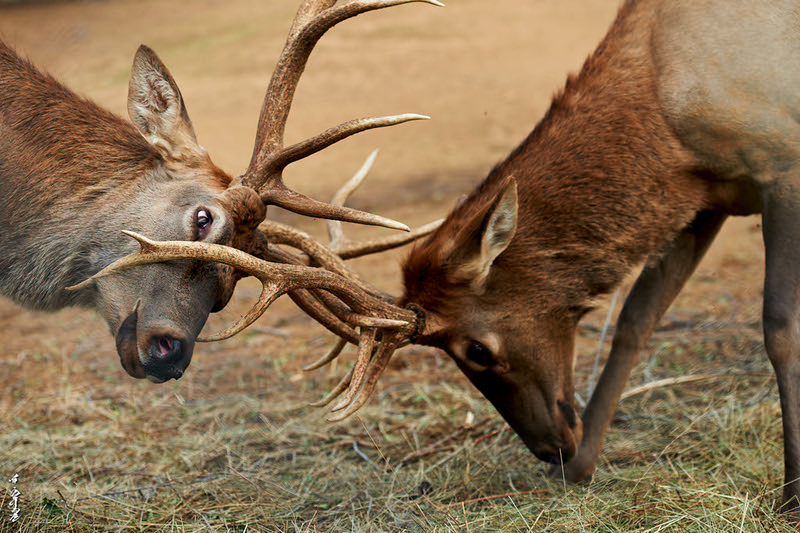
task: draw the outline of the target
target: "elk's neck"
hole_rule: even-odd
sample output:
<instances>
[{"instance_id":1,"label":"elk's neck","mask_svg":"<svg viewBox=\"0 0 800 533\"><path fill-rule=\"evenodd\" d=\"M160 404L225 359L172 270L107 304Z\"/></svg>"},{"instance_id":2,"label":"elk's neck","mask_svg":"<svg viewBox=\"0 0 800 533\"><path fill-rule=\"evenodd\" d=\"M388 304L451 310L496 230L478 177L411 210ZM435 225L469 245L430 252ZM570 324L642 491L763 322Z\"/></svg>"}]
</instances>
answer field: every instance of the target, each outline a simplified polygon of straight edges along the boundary
<instances>
[{"instance_id":1,"label":"elk's neck","mask_svg":"<svg viewBox=\"0 0 800 533\"><path fill-rule=\"evenodd\" d=\"M64 292L62 287L81 281L93 273L98 262L109 262L113 257L102 258L97 255L115 255L114 244L127 245L117 229L111 235L110 220L125 216L121 199L141 184L140 177L155 166L157 155L128 122L73 94L52 78L39 72L28 63L20 60L0 42L0 224L15 231L0 231L0 292L26 306L53 310L68 305L90 305Z\"/></svg>"},{"instance_id":2,"label":"elk's neck","mask_svg":"<svg viewBox=\"0 0 800 533\"><path fill-rule=\"evenodd\" d=\"M484 188L508 175L515 176L519 189L519 217L517 234L497 263L518 279L536 271L544 301L580 306L598 295L610 292L633 267L662 250L679 230L688 224L707 203L706 185L689 171L688 157L662 115L658 100L655 75L646 45L627 42L624 24L619 26L587 61L579 75L570 78L562 92L556 96L549 111L529 137L488 176Z\"/></svg>"}]
</instances>

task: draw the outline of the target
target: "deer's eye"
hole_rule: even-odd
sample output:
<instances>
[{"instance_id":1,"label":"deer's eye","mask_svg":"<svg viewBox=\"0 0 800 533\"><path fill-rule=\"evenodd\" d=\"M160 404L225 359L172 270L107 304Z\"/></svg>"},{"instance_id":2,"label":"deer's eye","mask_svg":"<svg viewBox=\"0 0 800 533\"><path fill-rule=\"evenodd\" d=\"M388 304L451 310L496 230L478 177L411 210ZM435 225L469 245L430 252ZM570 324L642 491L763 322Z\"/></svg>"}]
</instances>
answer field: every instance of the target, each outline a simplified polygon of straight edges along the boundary
<instances>
[{"instance_id":1,"label":"deer's eye","mask_svg":"<svg viewBox=\"0 0 800 533\"><path fill-rule=\"evenodd\" d=\"M484 367L488 367L492 366L496 363L492 352L484 345L476 341L471 341L466 352L466 356L469 360L478 365Z\"/></svg>"},{"instance_id":2,"label":"deer's eye","mask_svg":"<svg viewBox=\"0 0 800 533\"><path fill-rule=\"evenodd\" d=\"M213 221L213 217L209 210L200 207L195 214L195 238L198 240L202 240L207 236Z\"/></svg>"}]
</instances>

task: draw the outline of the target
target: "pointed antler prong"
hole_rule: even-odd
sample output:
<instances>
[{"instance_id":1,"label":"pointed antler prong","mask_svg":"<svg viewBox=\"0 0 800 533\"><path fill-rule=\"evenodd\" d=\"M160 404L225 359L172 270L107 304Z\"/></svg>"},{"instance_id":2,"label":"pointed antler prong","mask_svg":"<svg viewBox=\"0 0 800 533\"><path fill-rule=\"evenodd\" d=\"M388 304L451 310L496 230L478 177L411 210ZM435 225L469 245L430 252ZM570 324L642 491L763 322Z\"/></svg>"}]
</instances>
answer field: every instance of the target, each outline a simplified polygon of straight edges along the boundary
<instances>
[{"instance_id":1,"label":"pointed antler prong","mask_svg":"<svg viewBox=\"0 0 800 533\"><path fill-rule=\"evenodd\" d=\"M346 201L352 194L363 182L368 175L377 157L379 150L376 149L367 157L365 161L355 174L335 193L330 203L337 206L343 206ZM341 221L330 220L326 223L330 242L329 247L335 249L344 238L343 230Z\"/></svg>"},{"instance_id":2,"label":"pointed antler prong","mask_svg":"<svg viewBox=\"0 0 800 533\"><path fill-rule=\"evenodd\" d=\"M340 421L345 419L357 411L370 397L383 371L386 367L391 357L394 352L402 342L403 338L398 335L389 333L384 337L377 353L373 359L364 381L363 387L349 402L345 402L346 398L331 410L335 411L345 408L343 411L334 415L327 420L331 422ZM359 385L351 382L349 388L348 393Z\"/></svg>"},{"instance_id":3,"label":"pointed antler prong","mask_svg":"<svg viewBox=\"0 0 800 533\"><path fill-rule=\"evenodd\" d=\"M352 402L353 398L360 388L366 375L367 368L372 356L376 333L375 328L362 328L361 335L356 363L354 367L351 382L345 395L340 402L331 408L332 411L337 411L342 409Z\"/></svg>"},{"instance_id":4,"label":"pointed antler prong","mask_svg":"<svg viewBox=\"0 0 800 533\"><path fill-rule=\"evenodd\" d=\"M336 343L327 354L318 360L302 368L303 372L309 372L322 367L329 363L339 356L346 345L348 344L346 339L338 338Z\"/></svg>"},{"instance_id":5,"label":"pointed antler prong","mask_svg":"<svg viewBox=\"0 0 800 533\"><path fill-rule=\"evenodd\" d=\"M153 241L142 235L132 231L122 230L122 233L136 240L140 246L139 250L135 253L124 257L112 263L79 284L64 288L68 291L76 291L81 290L93 284L98 279L131 267L163 261L158 255L159 252L158 241Z\"/></svg>"},{"instance_id":6,"label":"pointed antler prong","mask_svg":"<svg viewBox=\"0 0 800 533\"><path fill-rule=\"evenodd\" d=\"M323 407L327 405L338 397L347 389L351 382L354 369L352 367L330 392L320 400L309 403L310 406L315 407Z\"/></svg>"}]
</instances>

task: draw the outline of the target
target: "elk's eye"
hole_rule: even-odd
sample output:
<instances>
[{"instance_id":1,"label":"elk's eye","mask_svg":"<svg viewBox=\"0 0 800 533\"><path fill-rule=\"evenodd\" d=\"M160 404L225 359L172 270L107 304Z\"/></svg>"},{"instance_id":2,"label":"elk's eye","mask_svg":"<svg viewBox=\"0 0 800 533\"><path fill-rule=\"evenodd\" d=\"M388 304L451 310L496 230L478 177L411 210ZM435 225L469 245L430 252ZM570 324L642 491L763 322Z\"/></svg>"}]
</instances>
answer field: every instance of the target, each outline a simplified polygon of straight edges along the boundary
<instances>
[{"instance_id":1,"label":"elk's eye","mask_svg":"<svg viewBox=\"0 0 800 533\"><path fill-rule=\"evenodd\" d=\"M205 238L213 221L213 218L210 212L206 209L200 207L195 214L195 218L196 238L199 240Z\"/></svg>"},{"instance_id":2,"label":"elk's eye","mask_svg":"<svg viewBox=\"0 0 800 533\"><path fill-rule=\"evenodd\" d=\"M466 353L466 357L471 361L478 365L485 367L493 366L495 363L494 357L489 349L478 341L472 341L468 347Z\"/></svg>"}]
</instances>

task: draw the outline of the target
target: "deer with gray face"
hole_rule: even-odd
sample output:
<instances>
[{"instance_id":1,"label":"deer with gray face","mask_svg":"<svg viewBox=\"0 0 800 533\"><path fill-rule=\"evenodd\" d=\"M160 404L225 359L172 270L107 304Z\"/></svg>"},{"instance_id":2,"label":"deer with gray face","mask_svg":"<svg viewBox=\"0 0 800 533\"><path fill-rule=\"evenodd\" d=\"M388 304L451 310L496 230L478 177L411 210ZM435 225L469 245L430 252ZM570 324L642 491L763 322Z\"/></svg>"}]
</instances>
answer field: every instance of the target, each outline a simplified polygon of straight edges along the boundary
<instances>
[{"instance_id":1,"label":"deer with gray face","mask_svg":"<svg viewBox=\"0 0 800 533\"><path fill-rule=\"evenodd\" d=\"M315 43L332 25L367 11L422 0L361 0L337 6L335 0L303 1L265 96L251 162L244 175L234 178L218 168L198 142L180 92L172 76L153 51L143 45L135 55L129 87L128 122L79 97L17 55L10 47L0 42L0 223L5 229L0 235L0 292L25 307L48 311L70 306L95 307L109 324L124 369L132 376L158 382L180 378L191 360L194 344L209 314L226 306L236 283L248 271L202 259L181 259L153 263L103 276L94 275L139 247L123 230L159 241L179 241L230 247L266 262L299 262L296 258L285 258L258 227L266 217L266 206L272 204L309 216L407 229L404 225L378 216L313 200L285 187L281 178L284 167L357 132L425 117L413 114L353 120L289 147L283 147L283 134L294 90ZM318 274L319 269L295 265L290 285L294 298L344 336L353 339L352 306L369 315L371 308L352 302L346 310L338 299L333 313L350 313L339 321L305 289L323 285L333 292L346 281L341 276Z\"/></svg>"}]
</instances>

